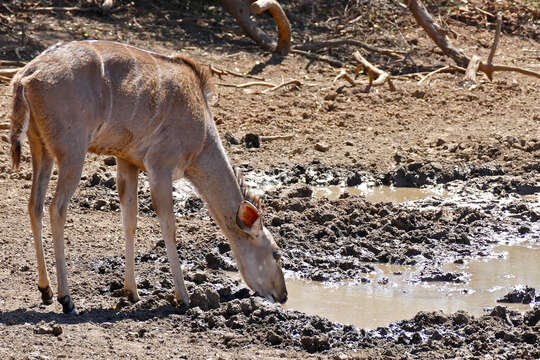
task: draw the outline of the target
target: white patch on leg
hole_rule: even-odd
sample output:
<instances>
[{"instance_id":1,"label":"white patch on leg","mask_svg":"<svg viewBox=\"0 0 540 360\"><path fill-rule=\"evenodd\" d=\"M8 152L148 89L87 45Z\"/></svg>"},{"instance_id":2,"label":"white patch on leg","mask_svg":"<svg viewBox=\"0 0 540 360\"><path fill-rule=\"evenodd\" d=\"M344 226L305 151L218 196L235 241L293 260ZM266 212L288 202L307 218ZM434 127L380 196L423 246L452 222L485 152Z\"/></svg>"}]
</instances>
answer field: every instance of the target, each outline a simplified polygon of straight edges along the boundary
<instances>
[{"instance_id":1,"label":"white patch on leg","mask_svg":"<svg viewBox=\"0 0 540 360\"><path fill-rule=\"evenodd\" d=\"M30 107L27 99L25 93L25 89L23 85L22 95L23 101L25 105L26 109L23 123L23 127L18 137L18 141L21 142L23 141L25 137L29 127L30 115Z\"/></svg>"}]
</instances>

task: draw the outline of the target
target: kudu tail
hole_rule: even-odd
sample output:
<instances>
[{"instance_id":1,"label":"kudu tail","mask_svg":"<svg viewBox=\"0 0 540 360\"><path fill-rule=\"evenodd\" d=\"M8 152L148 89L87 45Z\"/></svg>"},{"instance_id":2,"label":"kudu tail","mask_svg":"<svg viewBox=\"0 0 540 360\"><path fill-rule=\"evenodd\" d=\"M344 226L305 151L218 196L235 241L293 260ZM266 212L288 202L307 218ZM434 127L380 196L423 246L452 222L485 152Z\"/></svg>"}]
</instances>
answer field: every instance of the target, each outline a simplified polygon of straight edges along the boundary
<instances>
[{"instance_id":1,"label":"kudu tail","mask_svg":"<svg viewBox=\"0 0 540 360\"><path fill-rule=\"evenodd\" d=\"M21 158L21 144L25 136L29 125L30 117L30 109L29 104L25 95L25 90L18 77L16 75L12 81L13 97L11 116L11 132L10 136L12 165L13 169L18 169Z\"/></svg>"}]
</instances>

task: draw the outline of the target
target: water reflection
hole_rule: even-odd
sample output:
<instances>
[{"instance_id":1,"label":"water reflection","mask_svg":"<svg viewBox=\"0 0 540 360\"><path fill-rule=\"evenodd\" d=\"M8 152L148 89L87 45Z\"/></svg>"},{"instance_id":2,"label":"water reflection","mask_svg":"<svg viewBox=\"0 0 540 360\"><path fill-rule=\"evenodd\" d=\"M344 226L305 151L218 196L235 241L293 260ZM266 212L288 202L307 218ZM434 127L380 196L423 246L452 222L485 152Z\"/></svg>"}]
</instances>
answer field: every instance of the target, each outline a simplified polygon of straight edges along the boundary
<instances>
[{"instance_id":1,"label":"water reflection","mask_svg":"<svg viewBox=\"0 0 540 360\"><path fill-rule=\"evenodd\" d=\"M318 198L326 197L331 200L337 200L342 193L348 193L364 197L368 201L373 203L382 202L387 202L402 203L408 201L418 200L434 196L444 197L448 196L444 190L437 188L419 188L401 187L379 186L371 186L365 183L355 187L332 186L322 187L317 187L313 188L313 197Z\"/></svg>"},{"instance_id":2,"label":"water reflection","mask_svg":"<svg viewBox=\"0 0 540 360\"><path fill-rule=\"evenodd\" d=\"M485 260L475 260L463 265L449 264L445 270L450 271L465 271L471 274L469 284L429 283L411 283L409 279L410 273L417 270L413 267L386 265L377 265L378 271L371 276L372 283L363 285L352 285L330 286L324 284L294 279L288 279L289 301L285 304L285 308L323 316L333 321L352 324L364 328L375 328L379 326L385 326L394 321L412 318L419 311L431 311L442 310L446 313L452 313L459 310L465 310L474 315L482 315L487 307L492 307L498 304L496 300L500 298L516 285L522 284L540 289L540 269L538 265L538 246L499 246L494 250L501 254L499 258ZM514 309L522 311L529 309L530 305L516 304L503 304ZM385 277L389 279L387 285L381 285L377 282ZM399 271L404 275L394 275Z\"/></svg>"}]
</instances>

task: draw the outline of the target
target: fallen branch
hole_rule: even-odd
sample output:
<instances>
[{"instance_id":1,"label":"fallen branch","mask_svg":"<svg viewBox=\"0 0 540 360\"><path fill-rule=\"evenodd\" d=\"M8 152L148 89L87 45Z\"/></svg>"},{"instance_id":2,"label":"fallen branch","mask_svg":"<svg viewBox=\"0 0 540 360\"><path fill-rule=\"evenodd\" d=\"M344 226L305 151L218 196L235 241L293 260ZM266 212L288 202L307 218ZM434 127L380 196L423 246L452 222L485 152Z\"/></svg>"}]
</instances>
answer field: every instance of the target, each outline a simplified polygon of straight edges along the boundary
<instances>
[{"instance_id":1,"label":"fallen branch","mask_svg":"<svg viewBox=\"0 0 540 360\"><path fill-rule=\"evenodd\" d=\"M332 40L306 43L299 46L295 46L294 49L308 51L313 51L318 50L324 48L329 48L336 47L344 45L357 46L369 51L378 53L389 56L395 58L400 58L408 53L404 51L385 49L378 48L367 44L361 41L352 39L336 39Z\"/></svg>"},{"instance_id":2,"label":"fallen branch","mask_svg":"<svg viewBox=\"0 0 540 360\"><path fill-rule=\"evenodd\" d=\"M22 67L26 65L26 62L18 61L4 60L0 60L0 66L13 66Z\"/></svg>"},{"instance_id":3,"label":"fallen branch","mask_svg":"<svg viewBox=\"0 0 540 360\"><path fill-rule=\"evenodd\" d=\"M263 81L258 81L250 82L242 84L236 84L218 83L218 85L228 87L240 88L244 88L256 86L262 86L270 88L259 92L264 94L270 92L277 90L286 86L291 85L301 86L303 84L298 80L294 79L289 81L278 84L277 85L269 82Z\"/></svg>"},{"instance_id":4,"label":"fallen branch","mask_svg":"<svg viewBox=\"0 0 540 360\"><path fill-rule=\"evenodd\" d=\"M335 67L342 67L345 65L341 61L324 56L293 48L290 52L293 53L305 56L306 57L315 60L326 62Z\"/></svg>"},{"instance_id":5,"label":"fallen branch","mask_svg":"<svg viewBox=\"0 0 540 360\"><path fill-rule=\"evenodd\" d=\"M426 76L421 76L421 78L418 83L418 85L420 85L429 78L436 74L446 72L455 72L457 71L465 73L466 69L457 66L449 65L448 65L427 73ZM418 74L420 73L415 73Z\"/></svg>"},{"instance_id":6,"label":"fallen branch","mask_svg":"<svg viewBox=\"0 0 540 360\"><path fill-rule=\"evenodd\" d=\"M263 81L266 80L262 77L257 76L248 74L244 74L236 72L229 70L217 68L213 65L209 65L211 72L218 75L218 76L225 75L230 75L243 78L249 78Z\"/></svg>"},{"instance_id":7,"label":"fallen branch","mask_svg":"<svg viewBox=\"0 0 540 360\"><path fill-rule=\"evenodd\" d=\"M275 84L267 82L261 81L253 81L255 82L250 82L242 84L236 84L218 83L217 85L226 87L243 88L255 86L262 86L269 87L271 88L276 86Z\"/></svg>"},{"instance_id":8,"label":"fallen branch","mask_svg":"<svg viewBox=\"0 0 540 360\"><path fill-rule=\"evenodd\" d=\"M348 82L353 86L355 86L361 84L357 82L349 76L345 69L341 69L340 73L335 77L333 81L334 83L339 80L342 79L346 80Z\"/></svg>"},{"instance_id":9,"label":"fallen branch","mask_svg":"<svg viewBox=\"0 0 540 360\"><path fill-rule=\"evenodd\" d=\"M17 11L22 12L90 12L105 13L103 12L110 13L115 13L125 9L125 6L120 6L113 9L108 9L105 7L23 7L17 8Z\"/></svg>"},{"instance_id":10,"label":"fallen branch","mask_svg":"<svg viewBox=\"0 0 540 360\"><path fill-rule=\"evenodd\" d=\"M22 68L9 68L7 69L0 69L0 75L3 76L11 78Z\"/></svg>"},{"instance_id":11,"label":"fallen branch","mask_svg":"<svg viewBox=\"0 0 540 360\"><path fill-rule=\"evenodd\" d=\"M265 93L274 91L289 85L295 85L298 87L302 85L302 83L298 80L289 80L291 81L284 82L269 89L263 90L262 93Z\"/></svg>"},{"instance_id":12,"label":"fallen branch","mask_svg":"<svg viewBox=\"0 0 540 360\"><path fill-rule=\"evenodd\" d=\"M266 141L283 140L289 140L293 138L294 138L295 135L294 134L290 134L288 135L284 135L266 136L261 136L259 137L260 141Z\"/></svg>"},{"instance_id":13,"label":"fallen branch","mask_svg":"<svg viewBox=\"0 0 540 360\"><path fill-rule=\"evenodd\" d=\"M474 57L470 58L464 54L461 50L453 46L444 34L442 30L434 21L423 4L420 0L403 0L415 18L418 24L425 30L428 35L444 53L455 61L458 66L468 68L467 79L471 79L473 70L480 71L485 73L491 81L494 72L501 72L505 71L516 72L533 77L540 78L540 73L522 68L502 65L496 65L491 63L499 42L500 32L500 14L497 19L497 32L490 52L490 56L486 63L479 61L477 68L474 62L471 65L471 61L478 61Z\"/></svg>"},{"instance_id":14,"label":"fallen branch","mask_svg":"<svg viewBox=\"0 0 540 360\"><path fill-rule=\"evenodd\" d=\"M388 83L389 88L391 91L395 91L395 88L390 77L388 73L376 67L368 61L357 51L353 53L353 57L368 71L369 84L366 90L368 91L373 86L377 86L385 84L383 83ZM375 74L377 76L375 79Z\"/></svg>"}]
</instances>

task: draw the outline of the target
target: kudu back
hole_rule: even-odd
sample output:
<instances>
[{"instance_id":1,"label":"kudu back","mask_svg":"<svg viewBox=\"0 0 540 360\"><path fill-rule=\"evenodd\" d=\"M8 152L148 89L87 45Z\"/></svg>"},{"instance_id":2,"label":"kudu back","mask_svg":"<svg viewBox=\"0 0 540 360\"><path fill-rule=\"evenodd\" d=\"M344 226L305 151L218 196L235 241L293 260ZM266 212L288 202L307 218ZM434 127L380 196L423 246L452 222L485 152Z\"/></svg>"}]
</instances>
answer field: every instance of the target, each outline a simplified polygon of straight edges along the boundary
<instances>
[{"instance_id":1,"label":"kudu back","mask_svg":"<svg viewBox=\"0 0 540 360\"><path fill-rule=\"evenodd\" d=\"M139 170L147 171L153 204L159 219L175 285L176 299L189 305L189 296L185 287L176 247L172 194L172 180L185 177L192 182L206 202L213 217L228 238L240 271L247 284L260 295L281 302L287 301L287 292L279 260L279 249L262 223L259 206L260 200L248 191L239 177L232 169L223 148L210 111L210 101L213 91L210 71L190 58L182 56L166 56L119 43L104 41L81 41L55 45L48 49L20 70L12 80L13 98L11 121L11 147L13 164L16 169L20 164L22 139L28 136L32 157L33 175L29 211L37 258L38 284L43 303L51 305L53 295L44 259L42 240L43 205L53 163L58 163L58 182L50 207L51 229L54 245L58 286L57 298L66 313L76 312L69 290L64 257L64 226L68 204L80 180L86 152L113 155L117 157L117 181L126 251L125 290L132 301L139 300L134 273L134 245L137 210L137 186Z\"/></svg>"}]
</instances>

